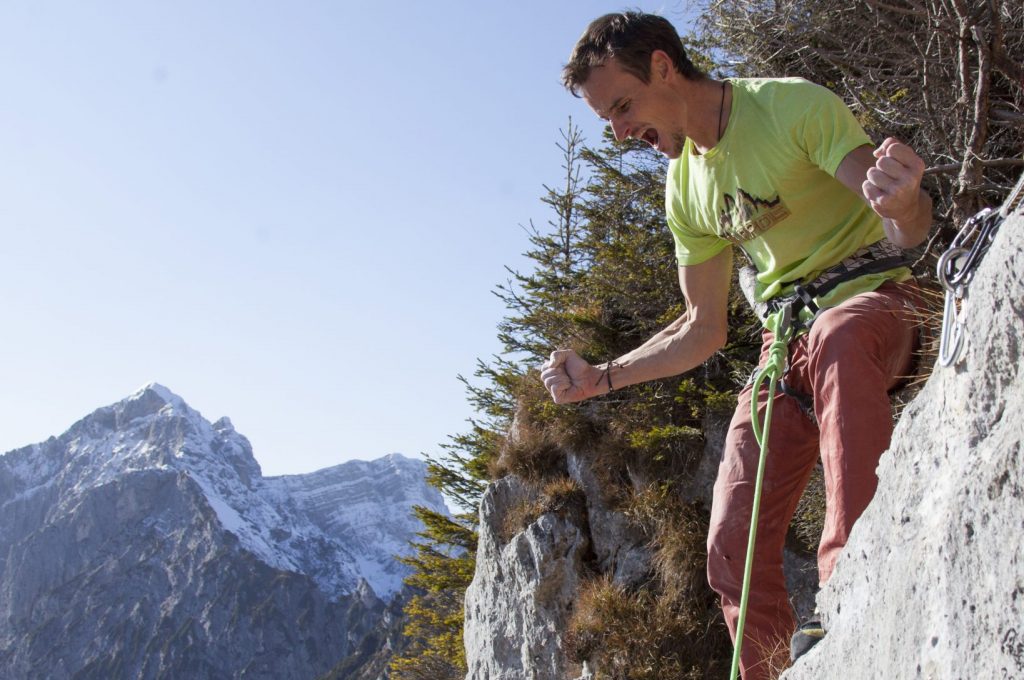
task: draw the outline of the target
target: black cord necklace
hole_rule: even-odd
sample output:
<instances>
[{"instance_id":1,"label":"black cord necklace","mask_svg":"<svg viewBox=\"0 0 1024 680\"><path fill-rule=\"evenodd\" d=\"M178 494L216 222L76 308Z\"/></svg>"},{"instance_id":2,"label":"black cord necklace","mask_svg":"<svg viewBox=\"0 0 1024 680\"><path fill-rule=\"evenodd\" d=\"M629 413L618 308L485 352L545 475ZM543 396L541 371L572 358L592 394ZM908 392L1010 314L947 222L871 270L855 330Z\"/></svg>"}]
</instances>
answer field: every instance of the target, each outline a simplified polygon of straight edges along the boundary
<instances>
[{"instance_id":1,"label":"black cord necklace","mask_svg":"<svg viewBox=\"0 0 1024 680\"><path fill-rule=\"evenodd\" d=\"M723 121L724 108L725 86L725 81L723 80L721 84L721 96L719 117L718 126L718 142L720 142L723 134L723 127L722 129Z\"/></svg>"}]
</instances>

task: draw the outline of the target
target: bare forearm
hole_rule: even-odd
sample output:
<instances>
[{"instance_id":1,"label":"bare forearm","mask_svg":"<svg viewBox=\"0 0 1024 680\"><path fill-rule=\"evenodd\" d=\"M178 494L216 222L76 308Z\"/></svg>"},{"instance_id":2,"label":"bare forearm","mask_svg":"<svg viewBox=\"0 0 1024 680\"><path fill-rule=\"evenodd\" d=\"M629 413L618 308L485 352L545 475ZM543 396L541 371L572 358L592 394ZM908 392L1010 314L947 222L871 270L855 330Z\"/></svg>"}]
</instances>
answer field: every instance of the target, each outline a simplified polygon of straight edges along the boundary
<instances>
[{"instance_id":1,"label":"bare forearm","mask_svg":"<svg viewBox=\"0 0 1024 680\"><path fill-rule=\"evenodd\" d=\"M724 332L717 332L709 326L696 323L685 314L639 347L607 364L596 366L600 371L610 373L611 385L616 389L630 385L680 374L699 366L725 344ZM607 392L607 384L602 387Z\"/></svg>"},{"instance_id":2,"label":"bare forearm","mask_svg":"<svg viewBox=\"0 0 1024 680\"><path fill-rule=\"evenodd\" d=\"M606 393L611 390L646 381L680 374L701 364L724 344L727 333L727 301L732 260L731 250L726 249L704 262L679 268L680 287L687 304L685 313L642 345L613 361L603 364L591 365L572 350L562 349L554 351L542 367L540 377L556 403L576 402Z\"/></svg>"}]
</instances>

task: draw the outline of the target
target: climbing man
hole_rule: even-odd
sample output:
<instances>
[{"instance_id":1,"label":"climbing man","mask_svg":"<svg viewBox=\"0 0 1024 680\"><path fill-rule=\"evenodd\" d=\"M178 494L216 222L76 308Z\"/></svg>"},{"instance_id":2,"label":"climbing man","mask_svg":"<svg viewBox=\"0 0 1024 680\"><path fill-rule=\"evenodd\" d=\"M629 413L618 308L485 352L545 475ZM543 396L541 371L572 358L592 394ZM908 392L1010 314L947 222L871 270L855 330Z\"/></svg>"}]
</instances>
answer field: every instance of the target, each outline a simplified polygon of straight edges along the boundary
<instances>
[{"instance_id":1,"label":"climbing man","mask_svg":"<svg viewBox=\"0 0 1024 680\"><path fill-rule=\"evenodd\" d=\"M806 649L815 641L814 624L797 631L781 568L784 537L795 507L820 455L825 473L827 512L818 555L819 583L826 583L854 524L876 492L876 464L891 440L892 424L888 393L909 370L917 332L907 313L917 293L899 250L922 243L932 223L931 200L920 188L924 163L911 148L891 137L875 148L844 103L828 89L798 78L713 80L693 67L672 24L658 16L628 11L596 18L578 41L562 74L564 86L610 124L616 139L642 139L669 158L666 191L667 224L674 240L685 313L641 346L609 362L592 366L571 350L556 350L542 368L541 378L556 403L576 402L636 383L680 374L701 364L725 344L733 246L739 246L754 266L752 301L799 311L797 325L804 330L789 345L788 367L774 405L740 668L745 680L765 679L791 634L794 654ZM720 596L725 619L735 641L759 447L751 429L751 387L743 389L730 426L715 486L708 540L708 579ZM765 329L762 363L773 334ZM761 413L768 394L761 390Z\"/></svg>"}]
</instances>

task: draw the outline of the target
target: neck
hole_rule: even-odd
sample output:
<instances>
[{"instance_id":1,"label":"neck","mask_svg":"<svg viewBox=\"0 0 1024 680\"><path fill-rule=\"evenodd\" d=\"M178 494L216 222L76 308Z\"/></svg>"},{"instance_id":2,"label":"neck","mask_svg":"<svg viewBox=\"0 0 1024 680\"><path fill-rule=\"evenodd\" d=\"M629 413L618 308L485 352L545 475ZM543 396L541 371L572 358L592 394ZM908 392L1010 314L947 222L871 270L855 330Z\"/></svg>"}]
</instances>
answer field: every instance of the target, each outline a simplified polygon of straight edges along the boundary
<instances>
[{"instance_id":1,"label":"neck","mask_svg":"<svg viewBox=\"0 0 1024 680\"><path fill-rule=\"evenodd\" d=\"M730 86L723 81L705 79L698 81L689 81L689 91L686 96L691 103L687 110L688 116L687 135L693 143L695 150L702 155L717 145L728 123L732 100Z\"/></svg>"}]
</instances>

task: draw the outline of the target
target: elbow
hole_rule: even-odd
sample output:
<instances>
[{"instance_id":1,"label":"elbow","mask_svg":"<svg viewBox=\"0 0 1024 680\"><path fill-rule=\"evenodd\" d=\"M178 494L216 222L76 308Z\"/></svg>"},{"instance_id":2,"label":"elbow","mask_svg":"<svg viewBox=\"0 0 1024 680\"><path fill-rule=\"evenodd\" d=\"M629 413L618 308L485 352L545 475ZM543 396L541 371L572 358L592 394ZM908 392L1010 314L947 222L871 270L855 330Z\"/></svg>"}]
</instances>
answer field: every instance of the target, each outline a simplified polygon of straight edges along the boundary
<instances>
[{"instance_id":1,"label":"elbow","mask_svg":"<svg viewBox=\"0 0 1024 680\"><path fill-rule=\"evenodd\" d=\"M703 327L700 336L702 340L701 346L702 350L701 352L705 360L713 355L720 350L725 347L728 339L728 326L724 319L719 323L709 324Z\"/></svg>"},{"instance_id":2,"label":"elbow","mask_svg":"<svg viewBox=\"0 0 1024 680\"><path fill-rule=\"evenodd\" d=\"M710 349L709 356L719 351L724 348L728 340L728 328L724 325L719 329L717 330L710 343Z\"/></svg>"}]
</instances>

